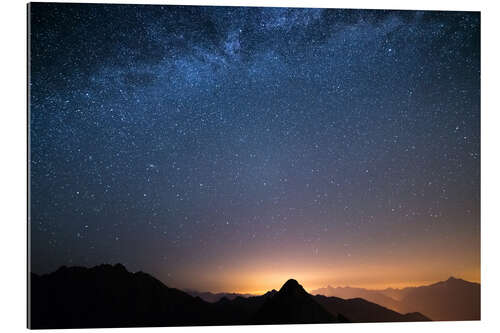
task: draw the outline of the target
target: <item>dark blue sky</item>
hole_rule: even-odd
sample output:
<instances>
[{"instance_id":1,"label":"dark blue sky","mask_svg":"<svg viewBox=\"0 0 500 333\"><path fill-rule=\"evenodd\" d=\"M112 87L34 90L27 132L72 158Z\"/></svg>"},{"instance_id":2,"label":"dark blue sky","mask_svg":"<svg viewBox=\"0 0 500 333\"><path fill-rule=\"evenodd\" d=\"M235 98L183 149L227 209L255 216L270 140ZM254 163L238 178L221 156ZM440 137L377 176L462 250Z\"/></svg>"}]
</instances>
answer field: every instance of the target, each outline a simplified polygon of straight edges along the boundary
<instances>
[{"instance_id":1,"label":"dark blue sky","mask_svg":"<svg viewBox=\"0 0 500 333\"><path fill-rule=\"evenodd\" d=\"M480 13L453 12L166 6L43 4L31 4L30 155L31 270L41 273L51 271L62 265L90 265L121 262L130 269L148 271L172 287L212 290L259 291L278 287L277 282L295 276L307 287L342 284L369 286L420 283L455 276L479 281L480 135Z\"/></svg>"}]
</instances>

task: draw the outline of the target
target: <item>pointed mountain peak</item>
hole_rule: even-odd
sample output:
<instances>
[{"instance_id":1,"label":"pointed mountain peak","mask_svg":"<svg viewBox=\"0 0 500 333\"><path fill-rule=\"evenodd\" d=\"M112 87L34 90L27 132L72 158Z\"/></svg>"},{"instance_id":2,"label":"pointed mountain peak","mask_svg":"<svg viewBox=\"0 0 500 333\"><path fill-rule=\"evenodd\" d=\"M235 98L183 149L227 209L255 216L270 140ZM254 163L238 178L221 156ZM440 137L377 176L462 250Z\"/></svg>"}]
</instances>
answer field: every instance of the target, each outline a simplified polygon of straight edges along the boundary
<instances>
[{"instance_id":1,"label":"pointed mountain peak","mask_svg":"<svg viewBox=\"0 0 500 333\"><path fill-rule=\"evenodd\" d=\"M314 300L313 296L309 295L299 283L293 279L288 280L274 296L267 298L255 315L254 322L260 324L281 324L329 323L338 322L337 316L329 312Z\"/></svg>"},{"instance_id":2,"label":"pointed mountain peak","mask_svg":"<svg viewBox=\"0 0 500 333\"><path fill-rule=\"evenodd\" d=\"M281 288L279 292L281 294L294 295L307 294L307 293L301 285L294 279L289 279Z\"/></svg>"},{"instance_id":3,"label":"pointed mountain peak","mask_svg":"<svg viewBox=\"0 0 500 333\"><path fill-rule=\"evenodd\" d=\"M290 279L281 287L284 288L296 288L300 286L300 284L294 279Z\"/></svg>"}]
</instances>

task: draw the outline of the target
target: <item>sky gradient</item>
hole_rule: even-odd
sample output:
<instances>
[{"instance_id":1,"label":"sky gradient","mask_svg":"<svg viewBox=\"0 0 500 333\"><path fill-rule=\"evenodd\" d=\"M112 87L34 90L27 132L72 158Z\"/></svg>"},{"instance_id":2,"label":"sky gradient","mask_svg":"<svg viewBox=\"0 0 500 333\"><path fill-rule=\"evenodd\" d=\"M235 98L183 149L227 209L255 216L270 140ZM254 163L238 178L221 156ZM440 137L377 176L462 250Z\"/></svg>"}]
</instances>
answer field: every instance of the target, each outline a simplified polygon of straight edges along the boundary
<instances>
[{"instance_id":1,"label":"sky gradient","mask_svg":"<svg viewBox=\"0 0 500 333\"><path fill-rule=\"evenodd\" d=\"M480 13L471 12L389 11L359 10L170 6L34 4L30 8L30 208L31 270L42 274L66 266L122 262L130 271L145 270L171 287L213 291L261 292L278 287L289 278L296 278L306 289L342 285L379 288L430 283L453 276L480 282Z\"/></svg>"}]
</instances>

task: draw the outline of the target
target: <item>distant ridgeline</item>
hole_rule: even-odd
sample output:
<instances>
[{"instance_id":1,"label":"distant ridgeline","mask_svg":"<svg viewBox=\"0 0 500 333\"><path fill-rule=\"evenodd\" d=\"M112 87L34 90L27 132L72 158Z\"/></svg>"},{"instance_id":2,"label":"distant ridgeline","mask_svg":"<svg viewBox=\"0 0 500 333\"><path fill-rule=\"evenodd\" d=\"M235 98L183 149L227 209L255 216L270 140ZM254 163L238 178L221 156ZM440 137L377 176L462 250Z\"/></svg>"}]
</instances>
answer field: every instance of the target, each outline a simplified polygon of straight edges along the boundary
<instances>
[{"instance_id":1,"label":"distant ridgeline","mask_svg":"<svg viewBox=\"0 0 500 333\"><path fill-rule=\"evenodd\" d=\"M381 290L373 290L360 288L342 287L329 287L312 290L312 294L319 294L327 296L335 296L343 298L362 298L388 308L402 313L418 311L430 319L440 321L473 320L480 320L480 284L467 281L451 277L448 280L435 283L430 285L417 287L411 287L400 289L389 288Z\"/></svg>"},{"instance_id":2,"label":"distant ridgeline","mask_svg":"<svg viewBox=\"0 0 500 333\"><path fill-rule=\"evenodd\" d=\"M279 291L274 290L260 296L241 297L237 296L231 300L225 297L213 303L208 302L177 289L167 287L162 282L143 272L131 273L122 265L102 265L91 268L77 267L63 267L52 273L40 276L32 273L30 277L30 296L29 327L34 329L67 328L128 327L210 325L285 324L360 322L416 321L430 320L419 313L402 314L362 299L345 300L337 297L313 296L307 293L296 280L288 280Z\"/></svg>"}]
</instances>

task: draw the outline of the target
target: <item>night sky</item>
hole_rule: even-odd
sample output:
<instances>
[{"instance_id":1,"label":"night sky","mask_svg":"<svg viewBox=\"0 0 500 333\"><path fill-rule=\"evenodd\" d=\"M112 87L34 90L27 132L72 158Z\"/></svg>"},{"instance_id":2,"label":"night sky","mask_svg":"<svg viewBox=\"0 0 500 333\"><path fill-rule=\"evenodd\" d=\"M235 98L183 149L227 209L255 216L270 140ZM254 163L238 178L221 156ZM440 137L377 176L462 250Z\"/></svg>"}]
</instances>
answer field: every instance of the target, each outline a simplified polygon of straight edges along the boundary
<instances>
[{"instance_id":1,"label":"night sky","mask_svg":"<svg viewBox=\"0 0 500 333\"><path fill-rule=\"evenodd\" d=\"M215 291L261 292L278 287L289 278L296 278L308 290L331 284L382 288L435 282L453 276L479 282L480 278L480 14L473 12L453 12L167 6L31 4L30 129L30 166L31 270L39 274L53 271L62 265L92 266L103 263L123 263L130 271L147 271L171 287Z\"/></svg>"}]
</instances>

